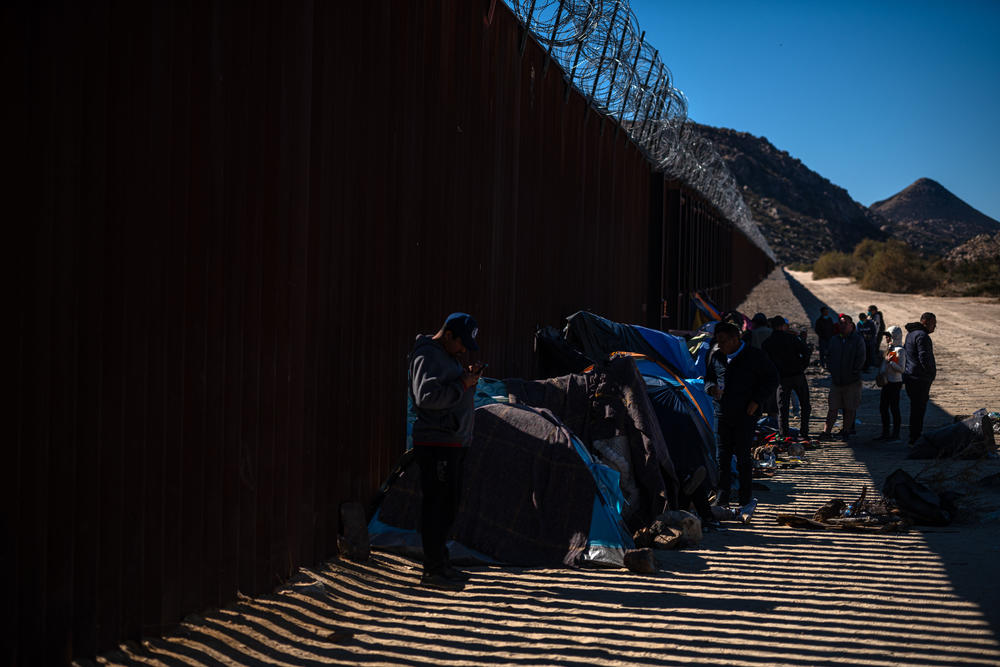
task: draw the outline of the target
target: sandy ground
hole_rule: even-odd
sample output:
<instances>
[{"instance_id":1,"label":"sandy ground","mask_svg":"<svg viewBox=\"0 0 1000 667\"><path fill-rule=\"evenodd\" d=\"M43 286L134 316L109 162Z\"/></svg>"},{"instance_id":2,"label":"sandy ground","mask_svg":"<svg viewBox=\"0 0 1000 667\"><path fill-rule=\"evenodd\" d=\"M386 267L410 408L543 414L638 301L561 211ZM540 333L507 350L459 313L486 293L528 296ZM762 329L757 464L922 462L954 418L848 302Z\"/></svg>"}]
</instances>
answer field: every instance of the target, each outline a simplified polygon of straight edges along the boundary
<instances>
[{"instance_id":1,"label":"sandy ground","mask_svg":"<svg viewBox=\"0 0 1000 667\"><path fill-rule=\"evenodd\" d=\"M849 444L834 441L807 455L807 464L780 471L758 495L762 504L751 525L708 534L698 548L657 553L660 571L650 576L610 570L472 568L469 586L455 594L417 588L419 563L381 552L364 565L338 560L300 571L292 582L269 595L191 617L171 636L123 645L98 661L107 664L263 665L446 664L629 665L633 664L794 665L1000 665L1000 528L998 491L976 486L976 480L1000 470L1000 460L942 463L907 461L905 444L878 446L868 440L878 433L877 390L866 389L856 439ZM941 369L931 395L930 428L980 407L1000 409L997 353L1000 349L1000 306L975 299L937 299L865 292L840 279L812 281L808 274L774 272L740 307L745 312L779 313L804 326L823 301L836 310L857 313L874 301L892 324L913 321L923 310L935 311L940 325L934 339ZM830 498L854 499L864 486L879 488L886 475L900 466L927 482L962 489L962 513L952 526L892 535L809 532L776 525L776 512L811 513ZM826 380L818 370L811 373L815 433L826 410Z\"/></svg>"}]
</instances>

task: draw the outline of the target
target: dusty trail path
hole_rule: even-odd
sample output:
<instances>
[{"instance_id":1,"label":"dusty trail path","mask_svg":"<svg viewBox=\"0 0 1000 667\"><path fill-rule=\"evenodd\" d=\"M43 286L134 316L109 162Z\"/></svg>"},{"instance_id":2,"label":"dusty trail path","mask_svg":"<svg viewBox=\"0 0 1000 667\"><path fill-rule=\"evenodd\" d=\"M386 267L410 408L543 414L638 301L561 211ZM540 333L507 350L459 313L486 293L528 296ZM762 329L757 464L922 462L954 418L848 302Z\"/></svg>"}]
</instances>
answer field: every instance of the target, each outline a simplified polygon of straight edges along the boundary
<instances>
[{"instance_id":1,"label":"dusty trail path","mask_svg":"<svg viewBox=\"0 0 1000 667\"><path fill-rule=\"evenodd\" d=\"M857 443L832 442L808 454L806 465L780 471L758 495L762 504L751 525L708 534L699 548L657 553L661 570L652 576L607 570L473 568L470 584L460 593L431 592L416 586L420 565L396 555L378 554L365 565L338 561L300 571L293 582L274 593L188 619L172 636L124 645L99 661L113 664L355 665L482 664L578 665L691 664L736 665L1000 665L1000 522L982 518L999 505L996 491L974 490L965 500L966 512L954 526L895 535L846 534L802 531L776 525L777 512L811 513L830 498L854 499L864 486L879 488L886 474L900 466L924 479L948 479L966 484L1000 469L998 460L946 465L904 460L906 445L876 447L865 439L877 433L877 395L866 389ZM985 406L995 410L1000 400L996 377L979 371L969 379L953 369L981 367L983 340L1000 349L1000 333L979 334L978 327L1000 329L1000 306L964 300L933 300L872 294L834 280L814 282L797 273L792 283L778 270L754 292L740 310L784 315L805 325L807 311L821 299L837 309L857 312L874 301L894 324L926 310L936 311L941 325L934 339L943 370L932 394L935 421ZM817 372L810 377L815 417L826 414L824 379Z\"/></svg>"}]
</instances>

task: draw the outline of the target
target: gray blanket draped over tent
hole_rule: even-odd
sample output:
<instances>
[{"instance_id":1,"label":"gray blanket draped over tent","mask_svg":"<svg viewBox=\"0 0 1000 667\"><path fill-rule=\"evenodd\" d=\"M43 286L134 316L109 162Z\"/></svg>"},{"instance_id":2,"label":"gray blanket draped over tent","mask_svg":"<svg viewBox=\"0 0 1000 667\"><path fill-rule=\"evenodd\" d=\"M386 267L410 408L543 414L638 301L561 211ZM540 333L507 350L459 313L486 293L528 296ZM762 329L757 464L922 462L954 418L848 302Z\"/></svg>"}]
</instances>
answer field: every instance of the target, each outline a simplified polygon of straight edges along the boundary
<instances>
[{"instance_id":1,"label":"gray blanket draped over tent","mask_svg":"<svg viewBox=\"0 0 1000 667\"><path fill-rule=\"evenodd\" d=\"M587 544L596 489L594 478L575 450L570 432L547 410L511 405L495 404L477 408L474 444L468 451L464 465L462 498L452 535L454 540L469 548L504 562L521 565L578 564ZM403 474L383 500L379 516L384 523L406 529L417 528L420 511L420 490L419 475L414 464Z\"/></svg>"},{"instance_id":2,"label":"gray blanket draped over tent","mask_svg":"<svg viewBox=\"0 0 1000 667\"><path fill-rule=\"evenodd\" d=\"M510 379L505 381L511 401L550 410L593 451L593 442L622 435L627 438L634 477L642 493L642 504L635 519L652 519L677 501L678 477L643 379L632 358L614 358L590 373L533 381Z\"/></svg>"}]
</instances>

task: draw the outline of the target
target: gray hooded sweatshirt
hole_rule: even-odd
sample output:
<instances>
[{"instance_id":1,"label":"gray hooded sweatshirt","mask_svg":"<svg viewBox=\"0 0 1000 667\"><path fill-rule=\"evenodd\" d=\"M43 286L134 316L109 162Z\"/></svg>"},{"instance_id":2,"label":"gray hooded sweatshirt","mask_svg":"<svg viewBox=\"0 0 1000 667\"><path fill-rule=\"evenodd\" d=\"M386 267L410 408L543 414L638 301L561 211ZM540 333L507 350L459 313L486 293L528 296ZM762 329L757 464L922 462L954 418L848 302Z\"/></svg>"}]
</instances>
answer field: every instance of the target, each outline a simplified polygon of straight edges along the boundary
<instances>
[{"instance_id":1,"label":"gray hooded sweatshirt","mask_svg":"<svg viewBox=\"0 0 1000 667\"><path fill-rule=\"evenodd\" d=\"M461 364L446 352L441 344L426 335L418 335L409 362L409 392L417 415L412 434L414 445L447 446L458 447L470 445L473 433L475 385L467 390L461 378L464 370Z\"/></svg>"}]
</instances>

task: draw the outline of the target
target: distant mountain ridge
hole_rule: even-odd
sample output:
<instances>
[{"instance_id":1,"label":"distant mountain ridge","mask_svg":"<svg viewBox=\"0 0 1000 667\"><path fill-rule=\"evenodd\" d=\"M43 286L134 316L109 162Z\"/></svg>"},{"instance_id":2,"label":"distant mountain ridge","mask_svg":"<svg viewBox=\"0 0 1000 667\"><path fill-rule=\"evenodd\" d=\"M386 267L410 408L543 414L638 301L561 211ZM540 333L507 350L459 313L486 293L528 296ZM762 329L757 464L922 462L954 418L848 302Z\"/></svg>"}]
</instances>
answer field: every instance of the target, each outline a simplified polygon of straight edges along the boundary
<instances>
[{"instance_id":1,"label":"distant mountain ridge","mask_svg":"<svg viewBox=\"0 0 1000 667\"><path fill-rule=\"evenodd\" d=\"M888 234L883 229L887 221L850 197L847 191L805 166L800 160L775 147L765 138L725 128L696 125L697 130L712 141L742 190L744 198L780 263L812 262L825 252L832 250L850 252L858 242L866 238L884 240Z\"/></svg>"},{"instance_id":2,"label":"distant mountain ridge","mask_svg":"<svg viewBox=\"0 0 1000 667\"><path fill-rule=\"evenodd\" d=\"M939 183L929 178L921 178L895 195L872 204L869 208L887 219L892 235L925 252L940 254L980 234L989 234L1000 231L1000 223L980 212L956 196Z\"/></svg>"},{"instance_id":3,"label":"distant mountain ridge","mask_svg":"<svg viewBox=\"0 0 1000 667\"><path fill-rule=\"evenodd\" d=\"M786 151L778 149L765 138L730 129L694 124L697 131L712 141L740 187L746 203L780 263L813 262L823 253L833 250L849 252L863 239L883 240L897 238L926 253L941 255L979 234L1000 232L1000 223L973 208L935 181L924 177L895 195L866 207L851 198L845 190L809 168Z\"/></svg>"}]
</instances>

